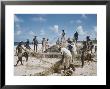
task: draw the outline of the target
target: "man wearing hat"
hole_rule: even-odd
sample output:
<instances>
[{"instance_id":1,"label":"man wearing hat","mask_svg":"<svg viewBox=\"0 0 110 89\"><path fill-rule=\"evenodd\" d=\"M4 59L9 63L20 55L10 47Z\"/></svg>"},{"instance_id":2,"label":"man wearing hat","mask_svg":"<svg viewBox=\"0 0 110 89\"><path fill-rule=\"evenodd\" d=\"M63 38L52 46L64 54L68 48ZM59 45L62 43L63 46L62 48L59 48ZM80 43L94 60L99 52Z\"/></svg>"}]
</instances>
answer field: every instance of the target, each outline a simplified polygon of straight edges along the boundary
<instances>
[{"instance_id":1,"label":"man wearing hat","mask_svg":"<svg viewBox=\"0 0 110 89\"><path fill-rule=\"evenodd\" d=\"M36 51L37 52L38 40L37 41L36 36L34 36L33 41L34 47L34 51Z\"/></svg>"}]
</instances>

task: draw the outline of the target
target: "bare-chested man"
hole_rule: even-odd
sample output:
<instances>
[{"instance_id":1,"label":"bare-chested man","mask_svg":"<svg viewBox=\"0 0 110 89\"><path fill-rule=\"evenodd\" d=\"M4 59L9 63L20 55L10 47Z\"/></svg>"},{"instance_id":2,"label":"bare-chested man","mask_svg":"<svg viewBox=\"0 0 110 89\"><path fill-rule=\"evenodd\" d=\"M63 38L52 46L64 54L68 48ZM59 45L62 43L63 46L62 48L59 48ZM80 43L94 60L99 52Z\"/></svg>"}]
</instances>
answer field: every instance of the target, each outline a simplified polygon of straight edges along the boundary
<instances>
[{"instance_id":1,"label":"bare-chested man","mask_svg":"<svg viewBox=\"0 0 110 89\"><path fill-rule=\"evenodd\" d=\"M16 48L16 51L18 58L17 62L15 66L17 66L17 65L19 62L20 60L21 64L22 65L23 65L22 60L22 53L24 52L21 52L25 49L22 47L22 42L20 42Z\"/></svg>"}]
</instances>

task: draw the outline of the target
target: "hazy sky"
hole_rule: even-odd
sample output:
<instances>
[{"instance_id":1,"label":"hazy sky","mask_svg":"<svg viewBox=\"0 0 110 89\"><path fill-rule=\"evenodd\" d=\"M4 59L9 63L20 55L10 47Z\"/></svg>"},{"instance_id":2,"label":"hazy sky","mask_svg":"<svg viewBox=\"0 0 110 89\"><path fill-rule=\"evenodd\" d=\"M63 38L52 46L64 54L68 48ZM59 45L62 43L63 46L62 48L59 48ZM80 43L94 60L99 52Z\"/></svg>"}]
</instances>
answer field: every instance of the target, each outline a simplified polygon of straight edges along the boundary
<instances>
[{"instance_id":1,"label":"hazy sky","mask_svg":"<svg viewBox=\"0 0 110 89\"><path fill-rule=\"evenodd\" d=\"M31 42L35 34L40 42L43 37L48 38L50 42L55 42L59 36L59 38L61 37L61 33L62 29L64 29L66 33L66 37L68 38L68 37L72 38L73 37L75 32L78 31L79 35L79 40L84 40L88 34L92 38L96 38L97 30L97 15L95 14L15 14L14 17L14 41L26 41L26 39L29 39Z\"/></svg>"}]
</instances>

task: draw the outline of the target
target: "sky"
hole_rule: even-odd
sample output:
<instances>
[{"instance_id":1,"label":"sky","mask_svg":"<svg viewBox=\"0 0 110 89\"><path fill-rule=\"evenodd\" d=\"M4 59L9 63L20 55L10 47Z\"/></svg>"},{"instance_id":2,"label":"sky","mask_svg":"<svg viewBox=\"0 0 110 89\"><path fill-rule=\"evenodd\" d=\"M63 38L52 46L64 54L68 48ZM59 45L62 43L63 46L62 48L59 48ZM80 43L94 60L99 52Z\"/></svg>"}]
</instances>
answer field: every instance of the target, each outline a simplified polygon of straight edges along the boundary
<instances>
[{"instance_id":1,"label":"sky","mask_svg":"<svg viewBox=\"0 0 110 89\"><path fill-rule=\"evenodd\" d=\"M26 41L26 39L29 39L31 43L33 38L36 35L39 42L43 39L41 38L48 38L50 43L56 42L57 39L62 37L61 36L62 30L64 29L66 34L66 38L73 38L75 32L78 31L79 35L79 39L77 40L85 40L87 35L89 35L91 39L93 39L97 38L97 15L95 14L15 14L14 17L14 41L17 42L22 41Z\"/></svg>"}]
</instances>

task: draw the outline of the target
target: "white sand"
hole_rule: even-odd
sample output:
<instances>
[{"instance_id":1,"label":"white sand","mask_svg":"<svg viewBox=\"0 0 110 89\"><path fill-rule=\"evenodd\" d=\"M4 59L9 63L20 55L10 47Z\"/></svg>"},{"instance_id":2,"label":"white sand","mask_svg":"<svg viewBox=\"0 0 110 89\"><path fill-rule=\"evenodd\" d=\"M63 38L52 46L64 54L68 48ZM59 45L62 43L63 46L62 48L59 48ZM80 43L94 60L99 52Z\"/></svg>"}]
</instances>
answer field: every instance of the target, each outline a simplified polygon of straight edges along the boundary
<instances>
[{"instance_id":1,"label":"white sand","mask_svg":"<svg viewBox=\"0 0 110 89\"><path fill-rule=\"evenodd\" d=\"M53 59L48 58L47 60L47 58L43 58L41 61L41 59L37 59L33 57L34 58L30 57L29 58L28 62L25 61L25 58L23 58L23 65L20 65L20 61L17 67L14 67L14 75L18 75L16 76L21 75L28 76L33 75L44 72L45 71L52 67L55 63L59 61L60 59L53 58ZM16 59L17 59L17 57L13 57ZM16 60L15 63L16 65ZM43 60L45 61L42 61Z\"/></svg>"},{"instance_id":2,"label":"white sand","mask_svg":"<svg viewBox=\"0 0 110 89\"><path fill-rule=\"evenodd\" d=\"M23 58L23 65L20 65L20 62L17 67L14 67L14 75L17 76L35 76L40 74L38 73L47 73L47 75L52 76L61 76L61 74L57 73L52 73L51 67L59 61L60 61L60 59L54 58L44 58L41 60L45 60L43 61L40 60L42 59L38 59L34 57L29 57L29 59L27 63L24 57ZM96 76L97 74L97 62L89 62L91 63L86 62L83 68L81 68L81 61L79 60L80 61L75 61L79 63L75 63L79 65L73 73L73 76ZM17 60L18 60L16 55L14 58L14 65L15 65ZM41 45L42 44L38 45L38 50L40 53L41 49ZM33 45L31 45L30 46L33 50ZM16 47L15 45L14 49L14 51ZM50 70L50 74L49 72ZM95 57L96 59L96 56Z\"/></svg>"}]
</instances>

